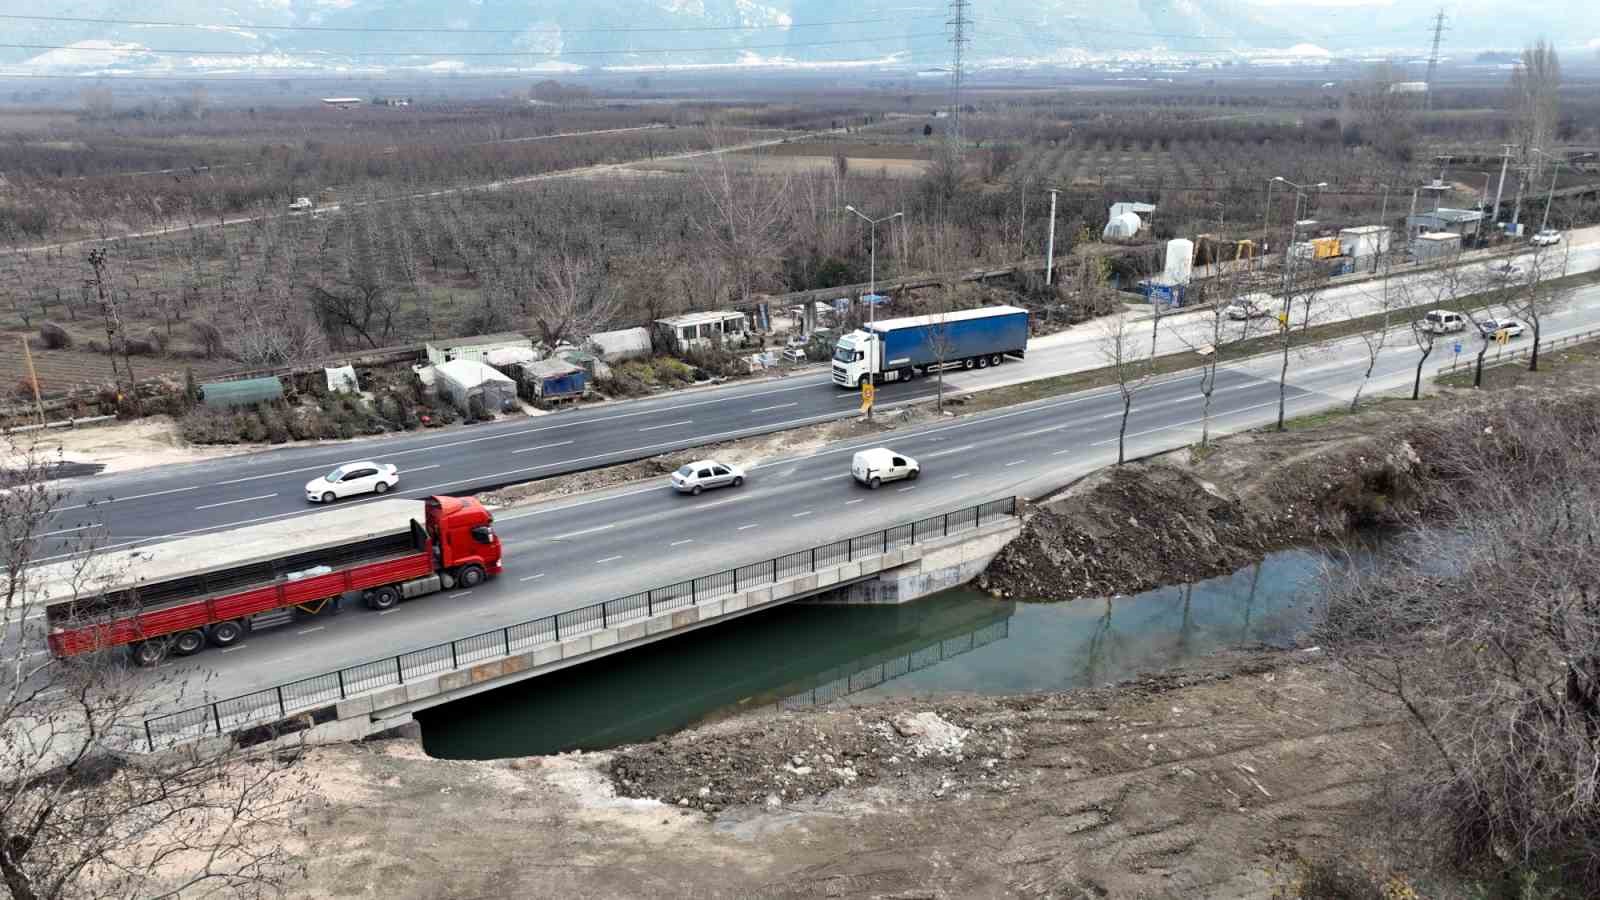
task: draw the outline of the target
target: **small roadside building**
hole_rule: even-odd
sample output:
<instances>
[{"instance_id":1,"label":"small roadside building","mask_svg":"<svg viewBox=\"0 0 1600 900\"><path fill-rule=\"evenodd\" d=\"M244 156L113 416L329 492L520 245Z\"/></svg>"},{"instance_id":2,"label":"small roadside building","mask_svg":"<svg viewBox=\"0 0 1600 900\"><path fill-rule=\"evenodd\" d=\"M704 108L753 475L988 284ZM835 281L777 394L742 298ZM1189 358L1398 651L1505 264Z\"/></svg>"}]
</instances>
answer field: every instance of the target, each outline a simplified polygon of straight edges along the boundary
<instances>
[{"instance_id":1,"label":"small roadside building","mask_svg":"<svg viewBox=\"0 0 1600 900\"><path fill-rule=\"evenodd\" d=\"M1472 238L1478 236L1484 217L1483 211L1447 208L1417 213L1407 217L1407 227L1410 234L1415 237L1428 233L1443 232L1451 232L1463 238Z\"/></svg>"},{"instance_id":2,"label":"small roadside building","mask_svg":"<svg viewBox=\"0 0 1600 900\"><path fill-rule=\"evenodd\" d=\"M516 381L484 363L471 360L455 360L436 365L433 370L435 388L441 397L446 397L459 411L468 412L473 397L479 398L486 412L497 413L516 408L517 394Z\"/></svg>"},{"instance_id":3,"label":"small roadside building","mask_svg":"<svg viewBox=\"0 0 1600 900\"><path fill-rule=\"evenodd\" d=\"M1368 225L1341 229L1339 233L1339 243L1343 255L1358 259L1386 253L1390 249L1391 231L1386 225Z\"/></svg>"},{"instance_id":4,"label":"small roadside building","mask_svg":"<svg viewBox=\"0 0 1600 900\"><path fill-rule=\"evenodd\" d=\"M1460 235L1452 232L1432 232L1418 235L1411 244L1412 254L1418 262L1432 261L1449 258L1459 254L1462 249L1462 239Z\"/></svg>"},{"instance_id":5,"label":"small roadside building","mask_svg":"<svg viewBox=\"0 0 1600 900\"><path fill-rule=\"evenodd\" d=\"M731 342L741 343L750 330L747 315L736 311L709 311L692 313L656 320L654 324L656 333L662 345L680 353Z\"/></svg>"},{"instance_id":6,"label":"small roadside building","mask_svg":"<svg viewBox=\"0 0 1600 900\"><path fill-rule=\"evenodd\" d=\"M505 349L514 350L525 349L531 355L535 349L531 337L518 333L499 333L493 334L426 342L425 347L428 362L435 366L457 360L488 362L488 357L493 351Z\"/></svg>"}]
</instances>

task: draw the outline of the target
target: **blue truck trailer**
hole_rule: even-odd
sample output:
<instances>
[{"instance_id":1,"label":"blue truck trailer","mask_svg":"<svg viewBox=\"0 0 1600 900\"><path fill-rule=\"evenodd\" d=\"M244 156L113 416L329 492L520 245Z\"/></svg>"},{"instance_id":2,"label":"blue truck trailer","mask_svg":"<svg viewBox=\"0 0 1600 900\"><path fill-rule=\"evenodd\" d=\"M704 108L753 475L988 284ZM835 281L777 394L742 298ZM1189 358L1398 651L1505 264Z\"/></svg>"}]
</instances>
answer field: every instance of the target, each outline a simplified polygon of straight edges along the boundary
<instances>
[{"instance_id":1,"label":"blue truck trailer","mask_svg":"<svg viewBox=\"0 0 1600 900\"><path fill-rule=\"evenodd\" d=\"M918 374L937 367L984 368L1002 363L1006 357L1023 358L1029 333L1029 311L1017 307L995 306L936 315L896 318L872 323L839 339L831 365L834 384L854 389L869 377L874 383L910 380Z\"/></svg>"}]
</instances>

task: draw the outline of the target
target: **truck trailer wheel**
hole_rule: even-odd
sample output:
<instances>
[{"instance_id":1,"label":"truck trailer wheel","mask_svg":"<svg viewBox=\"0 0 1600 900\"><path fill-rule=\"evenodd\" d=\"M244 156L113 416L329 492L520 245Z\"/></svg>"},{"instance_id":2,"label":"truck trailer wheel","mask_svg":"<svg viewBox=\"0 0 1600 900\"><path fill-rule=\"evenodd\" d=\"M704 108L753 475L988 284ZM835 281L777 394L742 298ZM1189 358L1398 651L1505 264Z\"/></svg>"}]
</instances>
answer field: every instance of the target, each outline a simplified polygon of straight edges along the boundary
<instances>
[{"instance_id":1,"label":"truck trailer wheel","mask_svg":"<svg viewBox=\"0 0 1600 900\"><path fill-rule=\"evenodd\" d=\"M1003 362L1003 354L996 354L992 356L991 363L992 365L997 366L1001 365Z\"/></svg>"},{"instance_id":2,"label":"truck trailer wheel","mask_svg":"<svg viewBox=\"0 0 1600 900\"><path fill-rule=\"evenodd\" d=\"M368 592L364 597L369 608L377 610L386 610L395 607L400 599L399 593L392 587L381 587Z\"/></svg>"},{"instance_id":3,"label":"truck trailer wheel","mask_svg":"<svg viewBox=\"0 0 1600 900\"><path fill-rule=\"evenodd\" d=\"M978 357L977 364L978 368L983 369L989 367L989 357Z\"/></svg>"},{"instance_id":4,"label":"truck trailer wheel","mask_svg":"<svg viewBox=\"0 0 1600 900\"><path fill-rule=\"evenodd\" d=\"M457 580L460 586L470 589L482 584L486 577L485 569L475 564L470 564L458 570Z\"/></svg>"},{"instance_id":5,"label":"truck trailer wheel","mask_svg":"<svg viewBox=\"0 0 1600 900\"><path fill-rule=\"evenodd\" d=\"M226 621L211 625L209 638L213 645L220 648L230 646L238 642L244 636L244 628L238 621Z\"/></svg>"},{"instance_id":6,"label":"truck trailer wheel","mask_svg":"<svg viewBox=\"0 0 1600 900\"><path fill-rule=\"evenodd\" d=\"M176 656L191 656L204 648L206 641L203 631L196 629L182 632L175 636L172 641L171 650Z\"/></svg>"},{"instance_id":7,"label":"truck trailer wheel","mask_svg":"<svg viewBox=\"0 0 1600 900\"><path fill-rule=\"evenodd\" d=\"M970 370L974 368L976 362L971 358L963 359L961 364L964 369Z\"/></svg>"},{"instance_id":8,"label":"truck trailer wheel","mask_svg":"<svg viewBox=\"0 0 1600 900\"><path fill-rule=\"evenodd\" d=\"M142 667L153 667L165 659L168 651L167 641L163 638L159 638L135 643L130 648L130 652L135 663Z\"/></svg>"}]
</instances>

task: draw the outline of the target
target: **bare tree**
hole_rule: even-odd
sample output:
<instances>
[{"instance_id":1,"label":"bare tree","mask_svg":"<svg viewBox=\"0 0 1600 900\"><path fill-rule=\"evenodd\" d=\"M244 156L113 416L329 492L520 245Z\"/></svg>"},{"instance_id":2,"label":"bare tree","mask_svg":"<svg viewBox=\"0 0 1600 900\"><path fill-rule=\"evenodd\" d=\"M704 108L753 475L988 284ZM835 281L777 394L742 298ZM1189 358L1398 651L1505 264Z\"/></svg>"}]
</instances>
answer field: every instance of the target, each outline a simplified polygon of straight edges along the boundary
<instances>
[{"instance_id":1,"label":"bare tree","mask_svg":"<svg viewBox=\"0 0 1600 900\"><path fill-rule=\"evenodd\" d=\"M936 410L942 414L944 407L944 372L946 363L955 351L955 344L949 325L949 315L953 307L954 286L949 283L941 286L934 300L935 309L929 313L932 323L925 333L925 340L930 354L933 358L937 381Z\"/></svg>"},{"instance_id":2,"label":"bare tree","mask_svg":"<svg viewBox=\"0 0 1600 900\"><path fill-rule=\"evenodd\" d=\"M70 664L43 652L44 616L54 625L72 619L80 591L87 592L113 562L91 550L44 568L37 566L54 523L64 514L62 495L45 481L51 461L24 447L6 446L0 507L0 571L4 578L0 625L0 881L15 900L69 900L75 898L257 897L278 893L298 869L284 842L303 791L297 751L251 752L228 746L184 746L153 754L142 746L141 711L174 689L170 680L137 678L121 655L107 651L74 657Z\"/></svg>"},{"instance_id":3,"label":"bare tree","mask_svg":"<svg viewBox=\"0 0 1600 900\"><path fill-rule=\"evenodd\" d=\"M377 348L387 343L394 328L400 302L390 274L390 258L377 230L371 202L359 206L326 232L318 256L319 277L310 285L313 302L325 330L336 340L347 331L352 332L370 348Z\"/></svg>"},{"instance_id":4,"label":"bare tree","mask_svg":"<svg viewBox=\"0 0 1600 900\"><path fill-rule=\"evenodd\" d=\"M765 178L748 171L737 171L725 152L713 152L705 168L696 169L714 212L700 223L702 232L717 250L731 274L739 303L749 307L753 297L782 267L782 232L788 217L788 179Z\"/></svg>"},{"instance_id":5,"label":"bare tree","mask_svg":"<svg viewBox=\"0 0 1600 900\"><path fill-rule=\"evenodd\" d=\"M1326 275L1313 264L1296 264L1291 257L1291 248L1285 247L1285 263L1284 290L1281 309L1278 314L1279 341L1281 356L1277 418L1276 427L1278 431L1284 431L1287 400L1287 380L1292 352L1300 343L1299 338L1309 331L1320 292L1326 281ZM1299 328L1295 328L1296 304L1299 308Z\"/></svg>"},{"instance_id":6,"label":"bare tree","mask_svg":"<svg viewBox=\"0 0 1600 900\"><path fill-rule=\"evenodd\" d=\"M1533 152L1536 147L1550 153L1559 115L1559 94L1561 71L1558 53L1553 45L1541 38L1524 49L1520 62L1512 71L1509 97L1513 119L1513 136L1521 163L1529 169L1530 177L1536 180L1543 164L1542 156Z\"/></svg>"},{"instance_id":7,"label":"bare tree","mask_svg":"<svg viewBox=\"0 0 1600 900\"><path fill-rule=\"evenodd\" d=\"M559 252L545 263L532 287L531 324L547 348L553 348L566 341L578 342L609 323L618 311L620 298L610 281L589 260Z\"/></svg>"},{"instance_id":8,"label":"bare tree","mask_svg":"<svg viewBox=\"0 0 1600 900\"><path fill-rule=\"evenodd\" d=\"M1563 248L1559 253L1542 246L1537 248L1519 278L1507 303L1513 315L1525 321L1531 327L1532 339L1528 370L1537 372L1545 316L1569 302L1572 295L1572 288L1561 283L1560 279L1566 274L1570 255L1570 243L1563 241Z\"/></svg>"},{"instance_id":9,"label":"bare tree","mask_svg":"<svg viewBox=\"0 0 1600 900\"><path fill-rule=\"evenodd\" d=\"M1385 60L1370 67L1345 100L1350 115L1345 127L1348 136L1352 131L1382 156L1396 162L1409 161L1412 155L1415 138L1414 120L1419 103L1418 95L1395 89L1397 85L1406 81L1405 73Z\"/></svg>"},{"instance_id":10,"label":"bare tree","mask_svg":"<svg viewBox=\"0 0 1600 900\"><path fill-rule=\"evenodd\" d=\"M1419 436L1418 449L1438 483L1425 489L1436 518L1390 546L1378 565L1347 565L1329 583L1325 619L1314 635L1355 678L1393 701L1415 738L1415 752L1404 754L1394 787L1403 808L1398 820L1420 832L1422 847L1441 847L1451 862L1510 874L1550 869L1578 896L1593 896L1600 887L1600 741L1600 571L1592 547L1600 531L1600 419L1593 399L1507 403L1494 412L1487 433L1477 415Z\"/></svg>"},{"instance_id":11,"label":"bare tree","mask_svg":"<svg viewBox=\"0 0 1600 900\"><path fill-rule=\"evenodd\" d=\"M1202 399L1201 436L1200 447L1209 446L1209 422L1219 369L1232 345L1253 338L1253 325L1257 320L1254 315L1258 300L1244 293L1246 271L1242 269L1227 269L1220 275L1221 297L1192 319L1187 327L1176 330L1179 340L1202 357L1200 388ZM1230 317L1229 309L1235 302L1243 313L1244 318L1237 320Z\"/></svg>"},{"instance_id":12,"label":"bare tree","mask_svg":"<svg viewBox=\"0 0 1600 900\"><path fill-rule=\"evenodd\" d=\"M1125 462L1125 442L1128 422L1135 397L1148 383L1153 373L1153 360L1140 352L1141 336L1125 312L1107 317L1101 324L1100 351L1103 360L1116 379L1121 405L1118 435L1118 466Z\"/></svg>"},{"instance_id":13,"label":"bare tree","mask_svg":"<svg viewBox=\"0 0 1600 900\"><path fill-rule=\"evenodd\" d=\"M1380 263L1382 267L1376 311L1372 311L1364 305L1348 310L1350 320L1360 323L1358 334L1366 354L1366 363L1362 379L1357 385L1350 404L1351 413L1358 409L1362 395L1368 386L1381 354L1391 339L1395 313L1401 308L1403 294L1391 290L1390 265L1385 261Z\"/></svg>"}]
</instances>

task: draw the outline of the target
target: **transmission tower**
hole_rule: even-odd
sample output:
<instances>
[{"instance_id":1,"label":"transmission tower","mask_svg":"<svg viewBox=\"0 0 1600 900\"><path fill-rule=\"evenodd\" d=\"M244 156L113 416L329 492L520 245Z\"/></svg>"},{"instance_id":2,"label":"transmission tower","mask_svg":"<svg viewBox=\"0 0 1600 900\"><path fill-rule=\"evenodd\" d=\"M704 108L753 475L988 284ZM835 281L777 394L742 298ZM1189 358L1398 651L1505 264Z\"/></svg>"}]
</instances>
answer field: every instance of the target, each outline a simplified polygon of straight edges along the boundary
<instances>
[{"instance_id":1,"label":"transmission tower","mask_svg":"<svg viewBox=\"0 0 1600 900\"><path fill-rule=\"evenodd\" d=\"M962 102L961 93L964 76L964 60L965 50L971 39L968 29L972 24L969 14L970 0L949 0L949 18L946 23L950 30L950 40L952 47L951 82L952 99L951 120L947 135L951 150L959 155L962 147L960 120Z\"/></svg>"},{"instance_id":2,"label":"transmission tower","mask_svg":"<svg viewBox=\"0 0 1600 900\"><path fill-rule=\"evenodd\" d=\"M1426 72L1426 88L1424 100L1425 109L1431 109L1431 102L1443 33L1448 30L1445 24L1446 14L1442 7L1434 18L1432 47Z\"/></svg>"}]
</instances>

